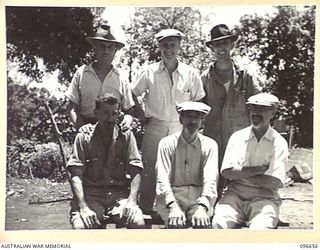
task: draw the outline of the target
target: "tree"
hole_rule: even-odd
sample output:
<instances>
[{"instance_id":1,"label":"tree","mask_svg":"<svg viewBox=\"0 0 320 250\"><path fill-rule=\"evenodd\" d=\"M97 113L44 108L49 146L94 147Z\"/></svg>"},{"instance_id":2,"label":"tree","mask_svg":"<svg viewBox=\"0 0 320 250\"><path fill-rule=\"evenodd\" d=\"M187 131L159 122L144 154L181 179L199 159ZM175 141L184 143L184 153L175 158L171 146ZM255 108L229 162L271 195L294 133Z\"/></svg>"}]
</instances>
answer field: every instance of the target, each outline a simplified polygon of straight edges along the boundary
<instances>
[{"instance_id":1,"label":"tree","mask_svg":"<svg viewBox=\"0 0 320 250\"><path fill-rule=\"evenodd\" d=\"M189 7L140 7L135 9L135 13L130 25L125 26L123 27L128 37L128 41L129 47L126 51L125 56L122 62L128 66L131 72L136 70L133 65L142 66L145 62L150 63L160 60L160 54L157 48L157 43L154 37L154 35L162 29L169 28L175 28L186 34L187 38L188 39L182 40L181 48L180 52L181 60L201 70L207 67L209 58L208 56L208 52L205 46L205 36L201 29L203 22L200 11Z\"/></svg>"},{"instance_id":2,"label":"tree","mask_svg":"<svg viewBox=\"0 0 320 250\"><path fill-rule=\"evenodd\" d=\"M51 123L47 112L43 103L48 102L49 104L55 112L55 118L60 130L63 131L65 140L69 142L73 141L75 134L75 130L69 121L66 109L66 105L63 101L59 100L50 94L48 90L44 88L39 89L35 87L30 88L26 85L22 85L14 83L8 78L9 84L8 83L7 127L8 145L11 145L15 141L19 139L28 139L40 143L46 143L52 141L56 141L53 125Z\"/></svg>"},{"instance_id":3,"label":"tree","mask_svg":"<svg viewBox=\"0 0 320 250\"><path fill-rule=\"evenodd\" d=\"M7 49L7 56L9 60L14 60L19 62L19 70L36 81L40 80L45 72L52 72L58 69L60 70L59 79L62 82L70 81L77 66L78 66L90 59L90 54L91 46L86 42L85 37L94 34L94 28L103 9L104 8L91 8L27 7L11 7L6 7ZM44 70L40 67L38 58L42 58L45 68Z\"/></svg>"},{"instance_id":4,"label":"tree","mask_svg":"<svg viewBox=\"0 0 320 250\"><path fill-rule=\"evenodd\" d=\"M241 18L238 31L241 35L241 39L239 42L239 53L248 55L252 60L256 60L260 66L262 71L267 76L266 90L276 94L282 101L283 105L281 112L287 122L296 128L297 135L300 135L296 142L301 146L313 147L313 114L314 76L315 23L315 6L306 6L302 11L293 6L278 6L276 16L259 17L256 15L247 15Z\"/></svg>"}]
</instances>

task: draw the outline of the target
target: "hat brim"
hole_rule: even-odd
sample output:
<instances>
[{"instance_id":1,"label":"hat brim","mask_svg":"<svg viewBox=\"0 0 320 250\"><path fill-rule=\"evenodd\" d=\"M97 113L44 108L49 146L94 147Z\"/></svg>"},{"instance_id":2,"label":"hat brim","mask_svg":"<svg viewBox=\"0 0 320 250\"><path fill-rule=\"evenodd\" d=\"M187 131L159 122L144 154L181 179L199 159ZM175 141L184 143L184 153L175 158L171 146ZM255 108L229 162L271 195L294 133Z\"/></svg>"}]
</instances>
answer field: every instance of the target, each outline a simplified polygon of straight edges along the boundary
<instances>
[{"instance_id":1,"label":"hat brim","mask_svg":"<svg viewBox=\"0 0 320 250\"><path fill-rule=\"evenodd\" d=\"M101 37L88 37L86 38L87 42L90 42L88 43L93 44L94 41L100 41L111 42L116 44L119 50L120 49L122 48L126 45L123 43L118 41L106 39Z\"/></svg>"},{"instance_id":2,"label":"hat brim","mask_svg":"<svg viewBox=\"0 0 320 250\"><path fill-rule=\"evenodd\" d=\"M230 35L224 36L214 39L211 40L206 42L206 46L208 46L214 42L217 41L223 40L228 38L232 38L231 39L233 42L237 40L238 38L238 34L233 34L235 35Z\"/></svg>"},{"instance_id":3,"label":"hat brim","mask_svg":"<svg viewBox=\"0 0 320 250\"><path fill-rule=\"evenodd\" d=\"M156 38L158 41L159 42L167 38L173 37L179 39L180 41L186 36L173 35L169 35L171 36L165 36L158 38Z\"/></svg>"},{"instance_id":4,"label":"hat brim","mask_svg":"<svg viewBox=\"0 0 320 250\"><path fill-rule=\"evenodd\" d=\"M250 102L246 102L246 105L254 105L268 107L276 107L279 105L275 103L276 104L268 104L264 103Z\"/></svg>"},{"instance_id":5,"label":"hat brim","mask_svg":"<svg viewBox=\"0 0 320 250\"><path fill-rule=\"evenodd\" d=\"M203 111L192 109L188 109L184 110L181 110L177 112L181 115L183 115L185 113L189 112L193 111L191 112L196 112L204 116L205 118L209 113L209 111Z\"/></svg>"}]
</instances>

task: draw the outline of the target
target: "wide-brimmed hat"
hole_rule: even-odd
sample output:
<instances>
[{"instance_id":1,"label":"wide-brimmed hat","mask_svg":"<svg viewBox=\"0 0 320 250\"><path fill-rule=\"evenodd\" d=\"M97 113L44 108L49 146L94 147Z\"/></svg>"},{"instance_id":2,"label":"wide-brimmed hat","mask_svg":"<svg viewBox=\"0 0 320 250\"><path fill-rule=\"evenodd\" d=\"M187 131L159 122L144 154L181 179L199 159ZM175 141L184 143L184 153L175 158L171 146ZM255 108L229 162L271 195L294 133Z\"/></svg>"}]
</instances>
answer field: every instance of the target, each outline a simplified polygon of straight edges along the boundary
<instances>
[{"instance_id":1,"label":"wide-brimmed hat","mask_svg":"<svg viewBox=\"0 0 320 250\"><path fill-rule=\"evenodd\" d=\"M228 38L231 38L232 41L236 41L238 37L238 34L235 34L230 31L227 25L223 24L220 24L213 27L210 32L211 38L211 40L207 41L206 44L208 47L212 42L216 41L221 40Z\"/></svg>"},{"instance_id":2,"label":"wide-brimmed hat","mask_svg":"<svg viewBox=\"0 0 320 250\"><path fill-rule=\"evenodd\" d=\"M208 115L211 109L211 107L206 104L205 104L201 102L187 101L188 102L183 102L179 104L177 104L176 108L178 113L180 114L186 111L194 111L199 112L206 116L207 115Z\"/></svg>"},{"instance_id":3,"label":"wide-brimmed hat","mask_svg":"<svg viewBox=\"0 0 320 250\"><path fill-rule=\"evenodd\" d=\"M178 30L174 29L164 29L162 30L155 35L155 37L159 42L164 39L168 37L176 37L180 39L181 39L186 36L185 35L185 34Z\"/></svg>"},{"instance_id":4,"label":"wide-brimmed hat","mask_svg":"<svg viewBox=\"0 0 320 250\"><path fill-rule=\"evenodd\" d=\"M110 25L106 24L102 24L97 30L97 31L94 37L87 37L86 39L91 45L93 41L103 41L115 43L117 45L118 49L120 49L126 45L118 39L115 34Z\"/></svg>"},{"instance_id":5,"label":"wide-brimmed hat","mask_svg":"<svg viewBox=\"0 0 320 250\"><path fill-rule=\"evenodd\" d=\"M271 107L278 107L279 103L279 101L278 97L272 94L266 93L259 93L250 97L249 97L246 103L248 105L255 105Z\"/></svg>"}]
</instances>

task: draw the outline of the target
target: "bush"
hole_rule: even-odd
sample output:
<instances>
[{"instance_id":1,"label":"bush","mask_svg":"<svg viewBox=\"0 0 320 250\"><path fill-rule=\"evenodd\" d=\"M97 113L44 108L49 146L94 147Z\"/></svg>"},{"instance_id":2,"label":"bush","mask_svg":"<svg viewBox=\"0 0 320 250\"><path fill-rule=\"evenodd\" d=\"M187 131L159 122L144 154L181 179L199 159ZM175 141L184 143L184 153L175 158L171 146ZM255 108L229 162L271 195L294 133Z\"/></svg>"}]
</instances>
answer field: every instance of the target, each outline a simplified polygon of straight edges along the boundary
<instances>
[{"instance_id":1,"label":"bush","mask_svg":"<svg viewBox=\"0 0 320 250\"><path fill-rule=\"evenodd\" d=\"M67 175L64 169L63 162L60 150L58 144L52 142L45 144L36 144L32 141L24 139L20 139L15 142L14 145L8 147L7 168L7 176L16 176L26 178L31 178L35 177L40 178L46 178L53 179L57 181L64 181L67 179ZM72 149L71 145L65 143L64 148L64 152L67 159Z\"/></svg>"}]
</instances>

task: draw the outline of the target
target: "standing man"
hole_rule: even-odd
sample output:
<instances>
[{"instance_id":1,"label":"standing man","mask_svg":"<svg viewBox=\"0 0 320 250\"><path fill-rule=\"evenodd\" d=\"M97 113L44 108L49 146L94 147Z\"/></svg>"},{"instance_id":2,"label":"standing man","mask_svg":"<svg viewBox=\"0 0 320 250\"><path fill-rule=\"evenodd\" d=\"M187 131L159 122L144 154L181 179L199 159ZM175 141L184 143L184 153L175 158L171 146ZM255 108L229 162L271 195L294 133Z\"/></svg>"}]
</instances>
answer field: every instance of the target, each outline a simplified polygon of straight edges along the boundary
<instances>
[{"instance_id":1,"label":"standing man","mask_svg":"<svg viewBox=\"0 0 320 250\"><path fill-rule=\"evenodd\" d=\"M125 46L120 40L115 37L114 33L109 25L105 23L100 26L97 31L95 37L86 37L87 41L92 45L95 59L95 60L92 64L80 66L74 75L71 83L65 95L69 101L68 106L70 117L77 130L83 125L88 123L95 124L97 121L94 114L95 100L98 95L105 93L112 93L121 105L121 109L126 113L122 122L120 125L124 130L129 128L132 122L132 116L134 112L133 107L135 104L127 81L122 77L117 69L113 67L112 62L117 51Z\"/></svg>"},{"instance_id":2,"label":"standing man","mask_svg":"<svg viewBox=\"0 0 320 250\"><path fill-rule=\"evenodd\" d=\"M230 181L222 197L216 205L213 223L213 228L235 228L240 224L247 223L250 229L271 229L277 226L281 201L277 190L282 187L286 176L286 166L288 158L288 146L286 140L275 130L270 125L270 121L276 113L279 101L277 97L271 94L264 93L260 93L249 98L247 104L250 114L252 125L234 133L230 138L227 146L221 170L221 174Z\"/></svg>"},{"instance_id":3,"label":"standing man","mask_svg":"<svg viewBox=\"0 0 320 250\"><path fill-rule=\"evenodd\" d=\"M177 59L181 40L185 35L181 32L175 29L165 29L156 34L155 36L159 43L159 48L162 57L162 61L147 66L141 73L133 84L133 93L135 97L145 94L145 113L146 127L143 138L142 145L142 156L144 167L144 171L142 176L140 204L145 213L149 213L153 211L153 207L156 189L155 167L158 144L161 139L166 136L177 132L181 130L181 126L178 115L176 111L176 104L186 101L197 101L203 98L205 94L203 88L200 76L197 70L181 62Z\"/></svg>"},{"instance_id":4,"label":"standing man","mask_svg":"<svg viewBox=\"0 0 320 250\"><path fill-rule=\"evenodd\" d=\"M187 227L200 228L211 228L210 218L213 213L213 206L217 198L218 166L218 147L215 141L208 137L199 134L199 130L203 125L206 116L211 109L208 105L198 102L185 102L178 105L177 109L180 115L180 121L183 127L182 132L177 133L166 137L161 140L159 144L156 167L157 173L157 210L168 228L183 228Z\"/></svg>"},{"instance_id":5,"label":"standing man","mask_svg":"<svg viewBox=\"0 0 320 250\"><path fill-rule=\"evenodd\" d=\"M252 76L245 70L241 69L235 64L231 58L231 54L238 36L237 34L232 34L228 27L224 24L215 25L211 30L211 40L205 43L212 51L216 60L208 69L203 72L201 77L203 82L206 95L203 101L210 106L214 107L206 119L204 130L204 135L211 137L218 143L219 149L219 168L220 168L227 143L230 136L234 132L250 125L249 115L245 105L247 98L260 92L260 88L253 80ZM223 178L220 178L218 192L220 197L223 188L224 182Z\"/></svg>"},{"instance_id":6,"label":"standing man","mask_svg":"<svg viewBox=\"0 0 320 250\"><path fill-rule=\"evenodd\" d=\"M116 124L119 113L119 104L116 98L107 93L97 97L94 112L98 122L94 125L91 133L85 132L79 132L76 137L74 144L73 152L67 164L67 169L73 195L73 199L71 203L70 219L73 229L84 229L99 228L102 218L105 213L114 218L116 222L129 228L144 228L144 222L141 211L137 204L138 194L141 176L142 164L133 133L129 130L122 132ZM129 181L126 177L127 173L131 178ZM127 188L130 183L130 189Z\"/></svg>"}]
</instances>

